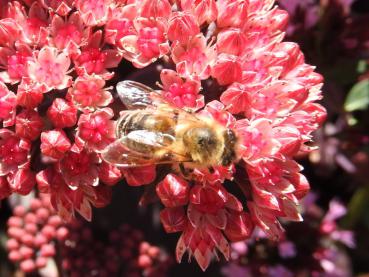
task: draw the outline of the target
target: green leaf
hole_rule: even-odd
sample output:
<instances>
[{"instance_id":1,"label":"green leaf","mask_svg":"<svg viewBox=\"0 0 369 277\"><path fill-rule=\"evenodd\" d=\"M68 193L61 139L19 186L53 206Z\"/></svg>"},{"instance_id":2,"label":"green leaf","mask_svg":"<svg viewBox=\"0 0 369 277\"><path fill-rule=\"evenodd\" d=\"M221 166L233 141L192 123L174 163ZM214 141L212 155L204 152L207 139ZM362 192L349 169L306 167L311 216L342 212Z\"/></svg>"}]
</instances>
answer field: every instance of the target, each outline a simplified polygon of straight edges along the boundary
<instances>
[{"instance_id":1,"label":"green leaf","mask_svg":"<svg viewBox=\"0 0 369 277\"><path fill-rule=\"evenodd\" d=\"M356 126L354 125L358 124L358 120L353 116L351 115L353 114L348 114L347 118L347 122L349 125L350 126Z\"/></svg>"},{"instance_id":2,"label":"green leaf","mask_svg":"<svg viewBox=\"0 0 369 277\"><path fill-rule=\"evenodd\" d=\"M357 68L357 72L361 74L362 74L367 71L368 63L366 60L360 60L358 63Z\"/></svg>"},{"instance_id":3,"label":"green leaf","mask_svg":"<svg viewBox=\"0 0 369 277\"><path fill-rule=\"evenodd\" d=\"M369 80L363 80L353 86L348 95L345 102L344 107L347 112L350 112L358 110L364 110L368 107L369 103Z\"/></svg>"},{"instance_id":4,"label":"green leaf","mask_svg":"<svg viewBox=\"0 0 369 277\"><path fill-rule=\"evenodd\" d=\"M342 222L344 227L348 228L352 228L361 221L362 222L367 223L368 221L367 216L367 212L369 208L369 186L365 186L357 190L351 199L348 205L348 212Z\"/></svg>"}]
</instances>

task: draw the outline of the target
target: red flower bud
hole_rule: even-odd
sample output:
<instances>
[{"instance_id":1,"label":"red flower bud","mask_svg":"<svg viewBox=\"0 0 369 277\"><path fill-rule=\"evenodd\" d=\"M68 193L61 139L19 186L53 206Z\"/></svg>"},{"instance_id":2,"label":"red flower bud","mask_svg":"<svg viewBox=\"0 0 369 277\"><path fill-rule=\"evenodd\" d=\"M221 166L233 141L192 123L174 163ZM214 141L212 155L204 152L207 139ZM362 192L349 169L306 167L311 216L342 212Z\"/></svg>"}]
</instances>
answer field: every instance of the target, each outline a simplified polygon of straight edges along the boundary
<instances>
[{"instance_id":1,"label":"red flower bud","mask_svg":"<svg viewBox=\"0 0 369 277\"><path fill-rule=\"evenodd\" d=\"M167 18L170 16L171 10L171 4L167 1L169 0L143 0L141 4L140 13L141 17L152 18L150 17L156 18L160 17Z\"/></svg>"},{"instance_id":2,"label":"red flower bud","mask_svg":"<svg viewBox=\"0 0 369 277\"><path fill-rule=\"evenodd\" d=\"M14 174L10 175L8 179L9 183L10 186L13 191L22 195L27 195L33 188L36 182L35 175L31 170L27 169L20 169Z\"/></svg>"},{"instance_id":3,"label":"red flower bud","mask_svg":"<svg viewBox=\"0 0 369 277\"><path fill-rule=\"evenodd\" d=\"M206 22L210 24L212 22L216 20L218 12L217 10L216 1L214 0L200 0L202 1L194 0L181 0L181 6L183 10L188 11L195 15L199 24L200 25L201 25Z\"/></svg>"},{"instance_id":4,"label":"red flower bud","mask_svg":"<svg viewBox=\"0 0 369 277\"><path fill-rule=\"evenodd\" d=\"M5 18L0 20L0 45L13 45L14 41L20 38L21 30L19 24L17 24L16 20L11 18Z\"/></svg>"},{"instance_id":5,"label":"red flower bud","mask_svg":"<svg viewBox=\"0 0 369 277\"><path fill-rule=\"evenodd\" d=\"M56 174L54 170L50 167L46 169L38 172L36 176L36 181L39 189L41 193L49 193L51 184L56 178Z\"/></svg>"},{"instance_id":6,"label":"red flower bud","mask_svg":"<svg viewBox=\"0 0 369 277\"><path fill-rule=\"evenodd\" d=\"M85 144L87 149L93 150L100 151L107 147L107 145L114 141L115 133L115 124L113 120L111 120L114 114L110 108L106 108L90 113L86 114L82 114L79 118L78 123L77 135L79 143Z\"/></svg>"},{"instance_id":7,"label":"red flower bud","mask_svg":"<svg viewBox=\"0 0 369 277\"><path fill-rule=\"evenodd\" d=\"M242 51L244 51L247 41L246 37L240 29L236 28L230 28L223 30L218 34L217 41L217 48L219 53L224 53L233 55L237 56L241 55Z\"/></svg>"},{"instance_id":8,"label":"red flower bud","mask_svg":"<svg viewBox=\"0 0 369 277\"><path fill-rule=\"evenodd\" d=\"M182 231L184 230L187 224L187 218L185 213L183 207L178 207L174 208L167 208L163 209L160 213L160 218L164 228L167 233L172 233Z\"/></svg>"},{"instance_id":9,"label":"red flower bud","mask_svg":"<svg viewBox=\"0 0 369 277\"><path fill-rule=\"evenodd\" d=\"M251 105L251 98L253 98L249 95L251 94L253 88L249 88L247 85L235 82L226 89L222 94L220 98L221 102L228 107L228 111L234 114L235 114L247 111Z\"/></svg>"},{"instance_id":10,"label":"red flower bud","mask_svg":"<svg viewBox=\"0 0 369 277\"><path fill-rule=\"evenodd\" d=\"M52 244L45 244L44 246L43 244L40 250L40 255L43 257L53 257L55 254L56 253L55 248Z\"/></svg>"},{"instance_id":11,"label":"red flower bud","mask_svg":"<svg viewBox=\"0 0 369 277\"><path fill-rule=\"evenodd\" d=\"M50 120L55 127L60 128L71 127L75 125L77 121L77 110L73 105L72 103L68 102L63 99L59 98L56 98L50 107L47 112L47 114Z\"/></svg>"},{"instance_id":12,"label":"red flower bud","mask_svg":"<svg viewBox=\"0 0 369 277\"><path fill-rule=\"evenodd\" d=\"M21 83L18 87L17 94L17 105L31 109L36 107L42 102L43 98L43 94L46 90L47 89L43 86L33 82L30 78L23 78Z\"/></svg>"},{"instance_id":13,"label":"red flower bud","mask_svg":"<svg viewBox=\"0 0 369 277\"><path fill-rule=\"evenodd\" d=\"M30 247L33 247L34 243L34 236L28 233L26 233L20 238L22 239L20 239L23 244Z\"/></svg>"},{"instance_id":14,"label":"red flower bud","mask_svg":"<svg viewBox=\"0 0 369 277\"><path fill-rule=\"evenodd\" d=\"M15 238L11 238L7 241L6 246L9 251L11 251L19 249L19 244L18 240L14 239Z\"/></svg>"},{"instance_id":15,"label":"red flower bud","mask_svg":"<svg viewBox=\"0 0 369 277\"><path fill-rule=\"evenodd\" d=\"M45 221L49 218L50 214L50 213L49 209L45 208L46 207L42 207L40 208L35 211L36 215L39 220Z\"/></svg>"},{"instance_id":16,"label":"red flower bud","mask_svg":"<svg viewBox=\"0 0 369 277\"><path fill-rule=\"evenodd\" d=\"M118 182L122 179L122 173L118 168L111 164L105 162L101 162L103 163L99 166L99 179L105 184L111 186L115 185Z\"/></svg>"},{"instance_id":17,"label":"red flower bud","mask_svg":"<svg viewBox=\"0 0 369 277\"><path fill-rule=\"evenodd\" d=\"M44 257L40 257L42 256L36 258L36 266L39 268L44 268L47 264L48 259Z\"/></svg>"},{"instance_id":18,"label":"red flower bud","mask_svg":"<svg viewBox=\"0 0 369 277\"><path fill-rule=\"evenodd\" d=\"M25 231L33 235L35 235L37 233L38 229L37 225L34 223L29 223L24 226Z\"/></svg>"},{"instance_id":19,"label":"red flower bud","mask_svg":"<svg viewBox=\"0 0 369 277\"><path fill-rule=\"evenodd\" d=\"M190 189L188 183L184 180L177 176L172 174L168 174L163 181L158 184L156 188L156 191L162 203L167 207L173 208L174 207L186 205L188 203L189 191Z\"/></svg>"},{"instance_id":20,"label":"red flower bud","mask_svg":"<svg viewBox=\"0 0 369 277\"><path fill-rule=\"evenodd\" d=\"M306 108L306 112L308 112L314 120L316 120L317 125L321 125L325 120L327 116L327 113L324 107L316 103L309 103L309 104Z\"/></svg>"},{"instance_id":21,"label":"red flower bud","mask_svg":"<svg viewBox=\"0 0 369 277\"><path fill-rule=\"evenodd\" d=\"M32 223L36 224L38 221L37 217L36 216L33 212L28 212L24 217L25 224L26 223Z\"/></svg>"},{"instance_id":22,"label":"red flower bud","mask_svg":"<svg viewBox=\"0 0 369 277\"><path fill-rule=\"evenodd\" d=\"M210 185L204 186L200 185L196 185L191 189L190 196L190 202L195 206L197 210L203 213L215 214L219 209L222 209L227 201L227 197L228 193L226 191L222 186L216 185Z\"/></svg>"},{"instance_id":23,"label":"red flower bud","mask_svg":"<svg viewBox=\"0 0 369 277\"><path fill-rule=\"evenodd\" d=\"M49 225L45 225L42 229L41 232L46 238L50 240L55 236L56 232L55 228L53 226Z\"/></svg>"},{"instance_id":24,"label":"red flower bud","mask_svg":"<svg viewBox=\"0 0 369 277\"><path fill-rule=\"evenodd\" d=\"M41 153L45 155L54 159L61 159L64 155L70 148L71 144L68 138L65 133L61 130L50 130L52 131L43 132L41 135L41 146L40 144Z\"/></svg>"},{"instance_id":25,"label":"red flower bud","mask_svg":"<svg viewBox=\"0 0 369 277\"><path fill-rule=\"evenodd\" d=\"M52 226L56 228L62 224L62 220L58 215L54 215L50 217L49 216L48 223L51 227Z\"/></svg>"},{"instance_id":26,"label":"red flower bud","mask_svg":"<svg viewBox=\"0 0 369 277\"><path fill-rule=\"evenodd\" d=\"M19 251L15 250L11 251L10 251L8 255L9 260L13 262L17 262L21 260L22 258L21 253L20 255Z\"/></svg>"},{"instance_id":27,"label":"red flower bud","mask_svg":"<svg viewBox=\"0 0 369 277\"><path fill-rule=\"evenodd\" d=\"M239 212L230 212L228 215L226 228L225 229L225 234L230 241L241 241L251 236L254 226L250 215L245 212L237 213Z\"/></svg>"},{"instance_id":28,"label":"red flower bud","mask_svg":"<svg viewBox=\"0 0 369 277\"><path fill-rule=\"evenodd\" d=\"M21 246L19 250L19 252L22 256L24 259L28 259L32 258L33 254L34 254L34 250L32 248L25 246Z\"/></svg>"},{"instance_id":29,"label":"red flower bud","mask_svg":"<svg viewBox=\"0 0 369 277\"><path fill-rule=\"evenodd\" d=\"M310 190L310 186L308 181L305 176L299 173L296 176L298 180L294 180L294 182L292 182L295 188L295 190L294 195L299 199L303 198L309 191Z\"/></svg>"},{"instance_id":30,"label":"red flower bud","mask_svg":"<svg viewBox=\"0 0 369 277\"><path fill-rule=\"evenodd\" d=\"M156 176L156 173L155 166L144 166L146 167L130 168L126 168L122 171L126 180L127 183L132 186L139 186L148 184L154 181Z\"/></svg>"},{"instance_id":31,"label":"red flower bud","mask_svg":"<svg viewBox=\"0 0 369 277\"><path fill-rule=\"evenodd\" d=\"M149 256L144 254L145 255L140 255L138 259L138 266L144 268L150 268L148 267L152 266L153 261L152 260Z\"/></svg>"},{"instance_id":32,"label":"red flower bud","mask_svg":"<svg viewBox=\"0 0 369 277\"><path fill-rule=\"evenodd\" d=\"M226 54L220 54L217 59L216 64L212 67L212 71L211 75L217 80L220 85L228 85L234 82L239 81L241 80L242 76L242 68L237 56Z\"/></svg>"},{"instance_id":33,"label":"red flower bud","mask_svg":"<svg viewBox=\"0 0 369 277\"><path fill-rule=\"evenodd\" d=\"M190 40L191 37L197 35L200 31L200 29L198 25L194 16L188 13L178 12L176 12L169 21L169 25L167 34L169 40L174 41L178 40L181 44L185 44L186 42Z\"/></svg>"},{"instance_id":34,"label":"red flower bud","mask_svg":"<svg viewBox=\"0 0 369 277\"><path fill-rule=\"evenodd\" d=\"M8 219L7 224L10 227L21 227L19 228L23 227L23 219L21 217L13 216Z\"/></svg>"},{"instance_id":35,"label":"red flower bud","mask_svg":"<svg viewBox=\"0 0 369 277\"><path fill-rule=\"evenodd\" d=\"M40 136L41 132L44 127L44 123L42 118L40 117L36 111L30 110L25 110L16 116L16 134L21 137L31 140L35 140L36 139Z\"/></svg>"},{"instance_id":36,"label":"red flower bud","mask_svg":"<svg viewBox=\"0 0 369 277\"><path fill-rule=\"evenodd\" d=\"M6 85L0 81L0 120L7 120L14 116L16 104L16 98L15 94L11 91L9 91Z\"/></svg>"},{"instance_id":37,"label":"red flower bud","mask_svg":"<svg viewBox=\"0 0 369 277\"><path fill-rule=\"evenodd\" d=\"M36 234L34 241L34 243L36 247L40 247L45 244L46 244L48 240L47 240L46 236L40 233L38 234Z\"/></svg>"},{"instance_id":38,"label":"red flower bud","mask_svg":"<svg viewBox=\"0 0 369 277\"><path fill-rule=\"evenodd\" d=\"M218 6L218 14L217 23L218 27L222 28L227 27L238 27L245 23L245 18L247 18L248 6L248 0L220 0L217 2Z\"/></svg>"},{"instance_id":39,"label":"red flower bud","mask_svg":"<svg viewBox=\"0 0 369 277\"><path fill-rule=\"evenodd\" d=\"M35 263L32 259L28 259L23 261L20 263L20 268L22 271L27 273L30 272L34 271L36 267Z\"/></svg>"},{"instance_id":40,"label":"red flower bud","mask_svg":"<svg viewBox=\"0 0 369 277\"><path fill-rule=\"evenodd\" d=\"M29 141L18 137L12 132L7 129L0 129L0 164L1 162L0 171L0 175L2 176L6 175L10 172L15 172L19 166L22 166L28 162L30 145Z\"/></svg>"},{"instance_id":41,"label":"red flower bud","mask_svg":"<svg viewBox=\"0 0 369 277\"><path fill-rule=\"evenodd\" d=\"M42 207L42 203L40 199L36 198L34 200L33 198L30 204L30 209L34 211L35 211L40 208Z\"/></svg>"},{"instance_id":42,"label":"red flower bud","mask_svg":"<svg viewBox=\"0 0 369 277\"><path fill-rule=\"evenodd\" d=\"M58 229L56 234L56 238L60 241L64 241L66 238L67 240L67 238L69 234L69 230L65 227L62 227Z\"/></svg>"},{"instance_id":43,"label":"red flower bud","mask_svg":"<svg viewBox=\"0 0 369 277\"><path fill-rule=\"evenodd\" d=\"M26 232L22 229L17 227L12 227L8 228L7 232L8 236L14 238L18 240L21 240L23 236L24 236Z\"/></svg>"},{"instance_id":44,"label":"red flower bud","mask_svg":"<svg viewBox=\"0 0 369 277\"><path fill-rule=\"evenodd\" d=\"M15 216L22 217L26 214L26 211L25 207L21 206L16 206L13 211L13 213Z\"/></svg>"}]
</instances>

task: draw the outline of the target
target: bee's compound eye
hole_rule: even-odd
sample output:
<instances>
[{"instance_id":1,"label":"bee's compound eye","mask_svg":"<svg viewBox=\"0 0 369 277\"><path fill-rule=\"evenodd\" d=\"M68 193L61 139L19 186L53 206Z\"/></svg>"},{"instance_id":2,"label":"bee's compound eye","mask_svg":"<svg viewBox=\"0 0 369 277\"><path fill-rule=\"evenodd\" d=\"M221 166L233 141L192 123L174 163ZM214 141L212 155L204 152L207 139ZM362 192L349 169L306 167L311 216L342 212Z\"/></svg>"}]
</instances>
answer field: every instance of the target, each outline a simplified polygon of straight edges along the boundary
<instances>
[{"instance_id":1,"label":"bee's compound eye","mask_svg":"<svg viewBox=\"0 0 369 277\"><path fill-rule=\"evenodd\" d=\"M233 145L235 144L237 139L235 134L233 130L229 129L228 129L222 134L224 134L225 144L229 145Z\"/></svg>"}]
</instances>

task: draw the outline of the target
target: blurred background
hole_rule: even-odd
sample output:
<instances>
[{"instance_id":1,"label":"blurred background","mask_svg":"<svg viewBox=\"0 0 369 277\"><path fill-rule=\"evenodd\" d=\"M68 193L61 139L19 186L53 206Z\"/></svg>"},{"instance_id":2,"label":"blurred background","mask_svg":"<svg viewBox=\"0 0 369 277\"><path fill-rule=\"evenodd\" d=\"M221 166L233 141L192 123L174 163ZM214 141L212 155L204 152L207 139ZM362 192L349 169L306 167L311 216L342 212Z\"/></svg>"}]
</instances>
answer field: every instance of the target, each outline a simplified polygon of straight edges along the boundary
<instances>
[{"instance_id":1,"label":"blurred background","mask_svg":"<svg viewBox=\"0 0 369 277\"><path fill-rule=\"evenodd\" d=\"M159 218L160 207L150 203L137 209L137 204L144 192L142 187L115 186L112 203L106 208L95 210L93 224L78 219L70 225L69 244L65 244L58 249L63 257L56 256L57 264L47 266L43 276L55 276L55 266L67 276L80 276L83 268L88 267L104 269L95 272L93 276L106 276L118 266L124 263L123 276L201 276L369 276L369 85L369 0L279 0L278 4L290 13L290 21L287 31L287 40L297 42L304 52L307 63L317 65L317 71L325 77L322 103L328 111L327 121L315 135L315 143L320 149L298 158L313 189L302 204L304 223L285 223L286 238L278 243L263 239L260 233L253 240L232 244L231 262L212 263L206 272L202 273L196 263L187 264L187 260L177 265L173 255L179 234L166 234L161 226ZM46 213L48 209L42 202L32 203L31 198L14 198L1 202L0 225L0 276L25 276L8 260L7 225L15 224L25 213L19 209L9 224L12 209L21 203L27 202L34 213ZM140 81L133 68L122 68L122 74L115 78L125 78L129 75ZM56 250L44 247L43 253L46 257ZM63 237L63 228L59 228L58 236ZM54 222L55 227L60 223Z\"/></svg>"}]
</instances>

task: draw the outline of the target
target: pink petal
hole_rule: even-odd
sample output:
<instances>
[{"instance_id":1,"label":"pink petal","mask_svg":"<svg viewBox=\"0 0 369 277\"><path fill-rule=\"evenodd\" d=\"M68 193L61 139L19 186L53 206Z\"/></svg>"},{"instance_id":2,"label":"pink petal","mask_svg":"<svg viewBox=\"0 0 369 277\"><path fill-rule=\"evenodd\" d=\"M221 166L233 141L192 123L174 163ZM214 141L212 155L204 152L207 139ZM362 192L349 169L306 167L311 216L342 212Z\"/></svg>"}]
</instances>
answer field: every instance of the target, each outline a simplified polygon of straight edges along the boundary
<instances>
[{"instance_id":1,"label":"pink petal","mask_svg":"<svg viewBox=\"0 0 369 277\"><path fill-rule=\"evenodd\" d=\"M56 58L56 60L54 57L55 63L61 65L60 71L66 72L69 68L71 63L70 59L67 54L63 52L64 53L60 53Z\"/></svg>"},{"instance_id":2,"label":"pink petal","mask_svg":"<svg viewBox=\"0 0 369 277\"><path fill-rule=\"evenodd\" d=\"M108 50L104 50L105 55L106 53L105 67L108 68L113 68L118 67L119 63L121 62L122 56L117 50L109 49Z\"/></svg>"},{"instance_id":3,"label":"pink petal","mask_svg":"<svg viewBox=\"0 0 369 277\"><path fill-rule=\"evenodd\" d=\"M160 78L162 82L164 91L165 90L168 90L169 88L173 83L182 84L183 82L179 75L178 75L176 71L168 69L163 69L160 74Z\"/></svg>"},{"instance_id":4,"label":"pink petal","mask_svg":"<svg viewBox=\"0 0 369 277\"><path fill-rule=\"evenodd\" d=\"M215 227L219 229L225 229L227 222L227 218L226 213L224 209L220 209L216 214L206 214L206 217L209 222L210 223Z\"/></svg>"}]
</instances>

